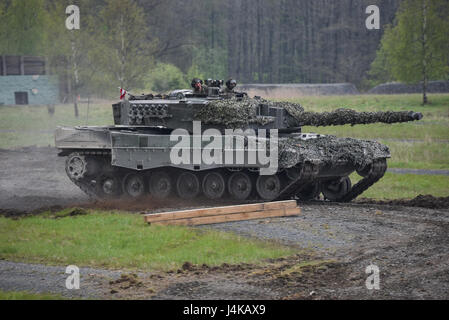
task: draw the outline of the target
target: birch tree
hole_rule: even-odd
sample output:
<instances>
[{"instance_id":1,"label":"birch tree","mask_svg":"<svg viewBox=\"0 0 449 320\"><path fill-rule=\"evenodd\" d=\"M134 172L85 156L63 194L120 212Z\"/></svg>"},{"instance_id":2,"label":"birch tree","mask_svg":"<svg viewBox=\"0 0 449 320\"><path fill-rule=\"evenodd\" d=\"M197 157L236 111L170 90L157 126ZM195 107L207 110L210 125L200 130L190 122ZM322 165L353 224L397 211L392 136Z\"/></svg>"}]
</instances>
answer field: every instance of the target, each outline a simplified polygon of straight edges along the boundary
<instances>
[{"instance_id":1,"label":"birch tree","mask_svg":"<svg viewBox=\"0 0 449 320\"><path fill-rule=\"evenodd\" d=\"M86 74L90 73L94 69L92 63L89 59L89 53L92 43L92 38L89 32L87 24L87 9L85 11L80 29L68 30L65 23L67 17L66 12L66 8L72 1L59 1L48 6L48 13L51 18L46 25L47 29L47 38L44 52L48 59L53 74L58 74L60 81L66 82L68 87L69 99L72 100L74 107L74 113L75 117L79 117L78 102L78 97L82 88L88 84L88 80Z\"/></svg>"},{"instance_id":2,"label":"birch tree","mask_svg":"<svg viewBox=\"0 0 449 320\"><path fill-rule=\"evenodd\" d=\"M422 88L422 104L428 104L427 92L428 80L449 79L449 19L449 2L445 0L404 0L398 11L395 25L388 27L381 41L381 47L372 67L379 71L381 64L384 71L391 75L394 79L407 83L414 83L421 82Z\"/></svg>"},{"instance_id":3,"label":"birch tree","mask_svg":"<svg viewBox=\"0 0 449 320\"><path fill-rule=\"evenodd\" d=\"M100 33L98 39L101 43L100 47L102 51L97 53L97 62L102 65L107 79L111 81L110 86L119 86L128 90L141 86L143 78L152 64L152 52L154 52L155 40L149 42L146 38L146 34L149 32L143 10L132 0L107 0L106 5L100 12L98 24Z\"/></svg>"}]
</instances>

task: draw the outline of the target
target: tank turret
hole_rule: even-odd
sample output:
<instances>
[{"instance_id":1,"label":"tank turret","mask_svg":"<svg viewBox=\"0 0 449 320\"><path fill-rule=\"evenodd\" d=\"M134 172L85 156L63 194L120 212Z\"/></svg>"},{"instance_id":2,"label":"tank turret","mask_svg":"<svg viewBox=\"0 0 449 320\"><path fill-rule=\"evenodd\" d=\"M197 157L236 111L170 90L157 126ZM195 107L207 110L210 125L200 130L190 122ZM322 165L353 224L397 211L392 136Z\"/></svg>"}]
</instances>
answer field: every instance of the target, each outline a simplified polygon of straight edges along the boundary
<instances>
[{"instance_id":1,"label":"tank turret","mask_svg":"<svg viewBox=\"0 0 449 320\"><path fill-rule=\"evenodd\" d=\"M395 111L359 112L354 110L341 108L330 112L307 112L298 104L287 102L275 102L257 98L249 98L245 96L235 97L222 96L217 93L205 96L186 96L178 91L164 99L156 98L125 101L114 105L115 125L161 126L172 129L183 128L191 131L192 120L201 121L204 125L203 129L207 129L212 127L220 129L237 128L245 129L250 128L277 129L283 132L291 132L298 131L303 126L322 126L367 124L378 123L387 123L387 124L419 120L423 117L421 113L410 111L393 112Z\"/></svg>"}]
</instances>

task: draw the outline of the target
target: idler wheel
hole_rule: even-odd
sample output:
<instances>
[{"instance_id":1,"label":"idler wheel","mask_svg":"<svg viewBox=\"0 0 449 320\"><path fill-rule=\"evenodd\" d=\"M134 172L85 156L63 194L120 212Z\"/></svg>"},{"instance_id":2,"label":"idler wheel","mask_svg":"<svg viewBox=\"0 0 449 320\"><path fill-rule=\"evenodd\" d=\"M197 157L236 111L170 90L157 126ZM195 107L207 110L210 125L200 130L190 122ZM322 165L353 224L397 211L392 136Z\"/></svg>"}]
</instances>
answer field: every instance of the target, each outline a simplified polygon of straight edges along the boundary
<instances>
[{"instance_id":1,"label":"idler wheel","mask_svg":"<svg viewBox=\"0 0 449 320\"><path fill-rule=\"evenodd\" d=\"M86 157L78 153L71 153L68 157L66 161L66 172L68 176L72 179L77 180L81 179L86 176L87 172L87 161Z\"/></svg>"},{"instance_id":2,"label":"idler wheel","mask_svg":"<svg viewBox=\"0 0 449 320\"><path fill-rule=\"evenodd\" d=\"M198 177L194 174L190 172L182 172L184 173L180 174L177 180L177 190L179 197L183 198L184 199L191 199L197 197L200 192L200 183Z\"/></svg>"},{"instance_id":3,"label":"idler wheel","mask_svg":"<svg viewBox=\"0 0 449 320\"><path fill-rule=\"evenodd\" d=\"M149 188L150 194L152 194L155 198L162 199L167 198L170 194L172 190L172 181L170 177L167 173L160 171L158 171L151 175L150 174Z\"/></svg>"},{"instance_id":4,"label":"idler wheel","mask_svg":"<svg viewBox=\"0 0 449 320\"><path fill-rule=\"evenodd\" d=\"M252 190L252 183L250 177L246 173L242 172L234 172L230 177L228 181L228 192L234 199L243 200L247 199L250 195Z\"/></svg>"},{"instance_id":5,"label":"idler wheel","mask_svg":"<svg viewBox=\"0 0 449 320\"><path fill-rule=\"evenodd\" d=\"M105 174L98 178L96 186L97 186L97 192L100 197L109 198L119 197L122 193L122 187L121 182L119 177L108 174Z\"/></svg>"},{"instance_id":6,"label":"idler wheel","mask_svg":"<svg viewBox=\"0 0 449 320\"><path fill-rule=\"evenodd\" d=\"M132 173L131 173L126 176L125 177L123 181L123 189L125 193L129 196L133 198L137 198L141 196L145 193L145 185L144 180L140 175Z\"/></svg>"},{"instance_id":7,"label":"idler wheel","mask_svg":"<svg viewBox=\"0 0 449 320\"><path fill-rule=\"evenodd\" d=\"M202 189L205 196L210 199L217 199L221 198L224 194L226 189L226 184L222 174L218 172L210 172L204 177L202 185Z\"/></svg>"},{"instance_id":8,"label":"idler wheel","mask_svg":"<svg viewBox=\"0 0 449 320\"><path fill-rule=\"evenodd\" d=\"M341 178L324 182L322 184L322 190L321 190L325 198L331 201L335 201L337 200L349 192L351 188L351 183L350 178L346 176Z\"/></svg>"},{"instance_id":9,"label":"idler wheel","mask_svg":"<svg viewBox=\"0 0 449 320\"><path fill-rule=\"evenodd\" d=\"M317 198L319 196L320 192L320 188L318 183L312 183L306 186L295 195L300 199L298 200L307 201L312 200Z\"/></svg>"},{"instance_id":10,"label":"idler wheel","mask_svg":"<svg viewBox=\"0 0 449 320\"><path fill-rule=\"evenodd\" d=\"M276 198L278 196L281 189L281 184L278 176L276 175L259 175L259 176L256 182L256 186L257 192L260 197L265 200L272 200Z\"/></svg>"}]
</instances>

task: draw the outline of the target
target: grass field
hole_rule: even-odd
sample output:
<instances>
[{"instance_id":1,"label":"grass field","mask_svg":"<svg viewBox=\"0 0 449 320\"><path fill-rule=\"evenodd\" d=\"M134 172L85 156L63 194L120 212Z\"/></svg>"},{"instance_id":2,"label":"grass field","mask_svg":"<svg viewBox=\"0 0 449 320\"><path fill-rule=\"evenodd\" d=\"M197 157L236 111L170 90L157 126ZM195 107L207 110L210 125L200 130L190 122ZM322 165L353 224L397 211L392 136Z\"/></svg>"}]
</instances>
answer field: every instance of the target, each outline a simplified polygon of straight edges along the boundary
<instances>
[{"instance_id":1,"label":"grass field","mask_svg":"<svg viewBox=\"0 0 449 320\"><path fill-rule=\"evenodd\" d=\"M0 259L50 264L89 266L112 268L152 269L166 270L179 268L186 261L196 264L218 265L225 262L234 264L246 262L254 263L262 259L282 257L293 253L293 249L269 242L251 240L229 233L184 227L149 226L143 222L143 217L139 215L113 212L97 212L91 211L86 215L53 219L44 216L36 216L16 220L0 217Z\"/></svg>"},{"instance_id":2,"label":"grass field","mask_svg":"<svg viewBox=\"0 0 449 320\"><path fill-rule=\"evenodd\" d=\"M389 146L391 154L391 158L388 162L389 167L394 168L434 169L449 169L449 143L410 142L404 142L392 141L380 139L379 142Z\"/></svg>"},{"instance_id":3,"label":"grass field","mask_svg":"<svg viewBox=\"0 0 449 320\"><path fill-rule=\"evenodd\" d=\"M360 197L377 199L381 200L388 199L413 198L421 194L424 195L430 194L437 197L440 196L449 196L449 176L426 175L404 174L395 174L387 172L381 180L376 183L363 193ZM361 177L353 173L351 177L352 184L355 184Z\"/></svg>"},{"instance_id":4,"label":"grass field","mask_svg":"<svg viewBox=\"0 0 449 320\"><path fill-rule=\"evenodd\" d=\"M0 300L61 300L66 299L61 296L52 294L34 293L24 292L22 291L18 292L10 291L12 292L7 292L0 290Z\"/></svg>"}]
</instances>

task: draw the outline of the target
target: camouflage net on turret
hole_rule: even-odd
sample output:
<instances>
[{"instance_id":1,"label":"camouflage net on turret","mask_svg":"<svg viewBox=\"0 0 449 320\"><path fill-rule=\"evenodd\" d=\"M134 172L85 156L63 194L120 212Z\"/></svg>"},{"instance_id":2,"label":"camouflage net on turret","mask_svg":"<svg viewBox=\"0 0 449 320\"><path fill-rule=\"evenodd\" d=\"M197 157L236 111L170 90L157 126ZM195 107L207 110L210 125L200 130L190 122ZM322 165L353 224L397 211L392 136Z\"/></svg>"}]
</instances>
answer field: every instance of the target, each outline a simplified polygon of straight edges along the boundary
<instances>
[{"instance_id":1,"label":"camouflage net on turret","mask_svg":"<svg viewBox=\"0 0 449 320\"><path fill-rule=\"evenodd\" d=\"M257 116L257 108L261 101L254 99L239 99L231 98L229 99L219 100L210 102L199 109L194 116L194 120L199 120L206 124L223 125L227 128L238 128L247 126L249 124L257 124L264 125L273 121L273 119L266 117Z\"/></svg>"}]
</instances>

